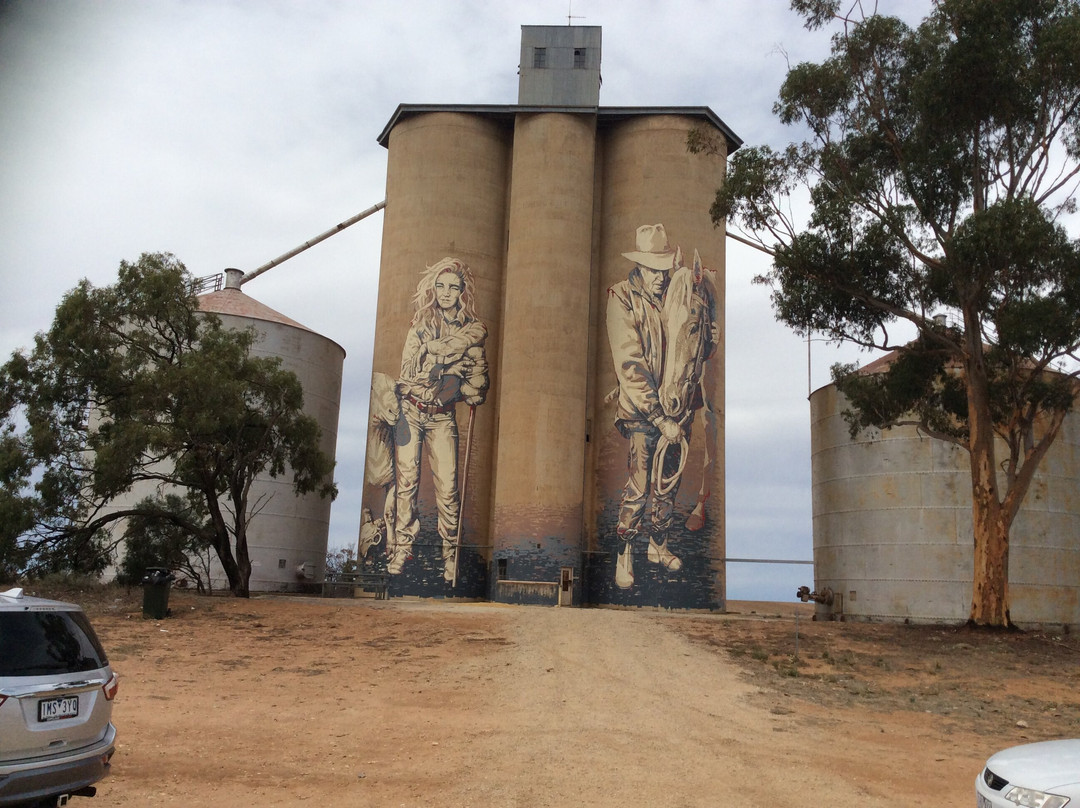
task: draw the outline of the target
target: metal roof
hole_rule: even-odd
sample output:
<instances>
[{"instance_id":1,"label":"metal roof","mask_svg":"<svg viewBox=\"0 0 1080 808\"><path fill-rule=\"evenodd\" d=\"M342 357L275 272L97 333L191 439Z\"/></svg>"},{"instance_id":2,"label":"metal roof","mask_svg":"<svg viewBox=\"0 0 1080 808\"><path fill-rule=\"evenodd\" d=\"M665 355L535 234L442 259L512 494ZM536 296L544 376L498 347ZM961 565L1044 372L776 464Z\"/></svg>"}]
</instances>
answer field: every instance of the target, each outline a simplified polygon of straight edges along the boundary
<instances>
[{"instance_id":1,"label":"metal roof","mask_svg":"<svg viewBox=\"0 0 1080 808\"><path fill-rule=\"evenodd\" d=\"M261 303L237 289L226 288L219 291L200 296L197 299L200 310L217 314L229 315L291 326L296 328L315 333L312 329Z\"/></svg>"},{"instance_id":2,"label":"metal roof","mask_svg":"<svg viewBox=\"0 0 1080 808\"><path fill-rule=\"evenodd\" d=\"M517 113L540 113L547 112L577 114L596 114L598 125L640 116L675 115L701 118L714 126L723 133L727 141L729 155L742 145L743 141L708 106L678 107L570 107L502 105L410 104L400 104L378 137L376 142L387 148L390 132L403 119L417 115L438 112L452 112L477 115L506 121L510 125Z\"/></svg>"}]
</instances>

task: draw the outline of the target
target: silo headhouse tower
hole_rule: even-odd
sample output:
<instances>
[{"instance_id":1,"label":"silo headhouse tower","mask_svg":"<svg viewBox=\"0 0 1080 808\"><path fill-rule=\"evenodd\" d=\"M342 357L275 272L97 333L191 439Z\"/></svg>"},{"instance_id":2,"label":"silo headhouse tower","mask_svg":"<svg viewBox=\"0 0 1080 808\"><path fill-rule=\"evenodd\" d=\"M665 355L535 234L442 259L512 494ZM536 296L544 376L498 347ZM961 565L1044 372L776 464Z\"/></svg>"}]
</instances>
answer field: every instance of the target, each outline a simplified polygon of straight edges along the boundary
<instances>
[{"instance_id":1,"label":"silo headhouse tower","mask_svg":"<svg viewBox=\"0 0 1080 808\"><path fill-rule=\"evenodd\" d=\"M585 604L721 610L725 602L724 448L724 229L713 227L708 210L738 138L708 107L600 107L601 28L581 26L527 26L523 28L517 105L400 105L379 137L388 163L360 553L365 568L389 572L391 596L452 597L519 603ZM687 135L700 129L720 146L720 157L689 154Z\"/></svg>"}]
</instances>

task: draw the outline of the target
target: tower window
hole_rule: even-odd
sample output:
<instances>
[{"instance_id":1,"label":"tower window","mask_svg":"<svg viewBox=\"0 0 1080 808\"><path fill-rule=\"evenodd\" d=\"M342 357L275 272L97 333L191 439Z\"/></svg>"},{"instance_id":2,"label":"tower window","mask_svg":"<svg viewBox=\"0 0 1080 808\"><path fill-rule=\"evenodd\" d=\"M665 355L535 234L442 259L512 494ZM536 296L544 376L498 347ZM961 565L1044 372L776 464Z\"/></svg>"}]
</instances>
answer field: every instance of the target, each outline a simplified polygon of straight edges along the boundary
<instances>
[{"instance_id":1,"label":"tower window","mask_svg":"<svg viewBox=\"0 0 1080 808\"><path fill-rule=\"evenodd\" d=\"M574 48L574 69L584 69L586 66L586 48Z\"/></svg>"},{"instance_id":2,"label":"tower window","mask_svg":"<svg viewBox=\"0 0 1080 808\"><path fill-rule=\"evenodd\" d=\"M543 69L547 67L547 57L546 48L536 47L538 48L534 48L533 59L533 67L539 69Z\"/></svg>"}]
</instances>

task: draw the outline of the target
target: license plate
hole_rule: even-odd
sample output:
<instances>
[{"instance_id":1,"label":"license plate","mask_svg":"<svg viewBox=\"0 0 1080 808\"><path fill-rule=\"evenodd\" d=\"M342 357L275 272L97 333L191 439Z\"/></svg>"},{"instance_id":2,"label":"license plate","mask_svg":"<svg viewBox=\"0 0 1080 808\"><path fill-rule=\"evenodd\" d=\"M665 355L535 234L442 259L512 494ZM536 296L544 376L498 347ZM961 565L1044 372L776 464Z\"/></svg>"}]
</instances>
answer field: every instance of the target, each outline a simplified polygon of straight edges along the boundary
<instances>
[{"instance_id":1,"label":"license plate","mask_svg":"<svg viewBox=\"0 0 1080 808\"><path fill-rule=\"evenodd\" d=\"M976 796L977 799L976 804L976 808L993 808L992 804L987 798L982 795L977 793Z\"/></svg>"},{"instance_id":2,"label":"license plate","mask_svg":"<svg viewBox=\"0 0 1080 808\"><path fill-rule=\"evenodd\" d=\"M79 711L79 696L66 696L38 701L38 721L43 722L59 720L76 717Z\"/></svg>"}]
</instances>

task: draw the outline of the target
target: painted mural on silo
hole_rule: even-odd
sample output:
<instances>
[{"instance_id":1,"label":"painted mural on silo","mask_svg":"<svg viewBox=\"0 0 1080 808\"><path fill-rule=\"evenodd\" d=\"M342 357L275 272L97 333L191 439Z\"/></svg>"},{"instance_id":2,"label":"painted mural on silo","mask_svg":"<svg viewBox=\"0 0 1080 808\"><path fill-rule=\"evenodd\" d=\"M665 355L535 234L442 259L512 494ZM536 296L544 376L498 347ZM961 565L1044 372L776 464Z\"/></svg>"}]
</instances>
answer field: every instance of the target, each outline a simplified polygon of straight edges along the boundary
<instances>
[{"instance_id":1,"label":"painted mural on silo","mask_svg":"<svg viewBox=\"0 0 1080 808\"><path fill-rule=\"evenodd\" d=\"M607 289L606 329L617 385L605 401L616 402L613 426L624 440L626 471L615 514L609 503L603 522L615 521L614 531L602 524L602 534L613 537L598 571L604 580L592 582L593 594L599 601L635 605L650 603L672 606L710 607L716 600L711 584L711 540L707 534L705 505L710 493L719 423L714 370L710 365L721 339L715 272L706 269L696 248L688 266L681 247L670 241L663 223L638 226L633 250L621 254L628 266L628 276Z\"/></svg>"},{"instance_id":2,"label":"painted mural on silo","mask_svg":"<svg viewBox=\"0 0 1080 808\"><path fill-rule=\"evenodd\" d=\"M407 580L411 588L430 592L432 585L455 589L462 577L482 577L483 561L463 548L462 500L465 493L475 409L484 403L489 385L486 350L487 328L475 311L476 289L471 269L458 258L446 257L423 269L413 298L414 314L403 344L400 373L396 380L383 373L373 373L365 482L383 491L383 509L377 520L368 509L363 514L359 547L361 558L372 560L388 574ZM467 412L463 446L458 417L459 408ZM424 481L430 494L426 501L421 492Z\"/></svg>"}]
</instances>

